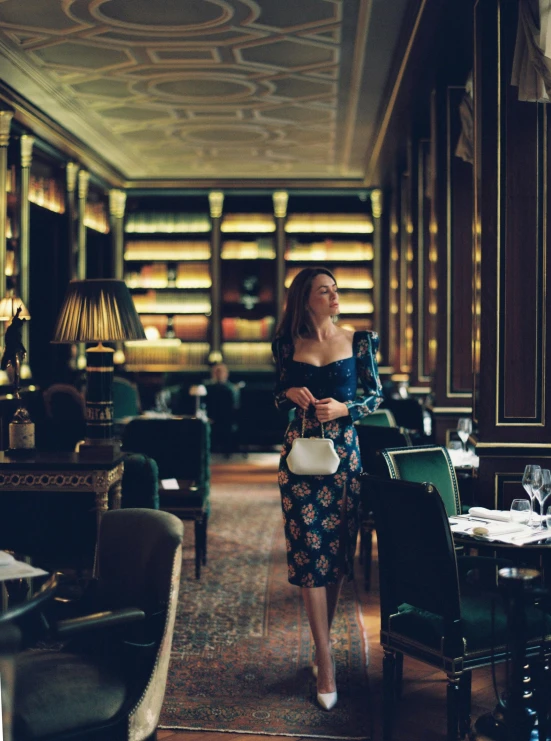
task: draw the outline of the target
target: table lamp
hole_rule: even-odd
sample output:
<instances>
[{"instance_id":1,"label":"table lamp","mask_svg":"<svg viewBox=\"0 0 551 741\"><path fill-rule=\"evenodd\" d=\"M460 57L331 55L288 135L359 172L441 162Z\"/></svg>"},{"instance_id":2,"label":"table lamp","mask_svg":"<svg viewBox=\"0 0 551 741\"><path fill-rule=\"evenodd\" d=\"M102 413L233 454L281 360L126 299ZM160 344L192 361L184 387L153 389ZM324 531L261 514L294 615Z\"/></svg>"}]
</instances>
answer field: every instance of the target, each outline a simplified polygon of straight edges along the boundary
<instances>
[{"instance_id":1,"label":"table lamp","mask_svg":"<svg viewBox=\"0 0 551 741\"><path fill-rule=\"evenodd\" d=\"M71 281L58 317L52 343L98 343L86 351L87 390L86 395L86 439L79 449L81 457L110 458L120 452L120 441L113 438L113 379L114 367L113 360L114 350L104 346L102 342L120 342L128 340L146 340L145 333L126 284L121 280L90 279Z\"/></svg>"}]
</instances>

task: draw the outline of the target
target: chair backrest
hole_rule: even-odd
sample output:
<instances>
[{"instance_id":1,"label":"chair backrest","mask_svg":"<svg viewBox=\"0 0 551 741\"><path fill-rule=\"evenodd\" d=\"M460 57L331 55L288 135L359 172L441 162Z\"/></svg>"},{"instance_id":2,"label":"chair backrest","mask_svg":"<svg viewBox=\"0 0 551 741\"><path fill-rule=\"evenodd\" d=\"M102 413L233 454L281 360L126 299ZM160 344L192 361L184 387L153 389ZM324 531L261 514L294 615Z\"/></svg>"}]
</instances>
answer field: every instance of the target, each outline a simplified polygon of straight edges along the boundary
<instances>
[{"instance_id":1,"label":"chair backrest","mask_svg":"<svg viewBox=\"0 0 551 741\"><path fill-rule=\"evenodd\" d=\"M195 482L198 487L208 487L210 480L210 426L207 421L196 417L176 417L163 419L140 417L132 420L125 426L122 437L124 451L144 454L155 460L158 466L160 479L172 478L190 480Z\"/></svg>"},{"instance_id":2,"label":"chair backrest","mask_svg":"<svg viewBox=\"0 0 551 741\"><path fill-rule=\"evenodd\" d=\"M386 627L386 618L397 612L399 605L408 604L418 609L443 616L447 620L454 621L460 618L460 599L456 556L447 514L441 497L433 484L379 478L363 474L361 478L362 496L368 496L374 511L377 534L380 581L382 630Z\"/></svg>"},{"instance_id":3,"label":"chair backrest","mask_svg":"<svg viewBox=\"0 0 551 741\"><path fill-rule=\"evenodd\" d=\"M387 448L411 447L412 443L409 434L404 428L396 427L391 427L365 426L357 425L356 428L360 449L363 471L368 473L384 475L386 468L382 471L378 471L381 465L379 456L377 456L378 451Z\"/></svg>"},{"instance_id":4,"label":"chair backrest","mask_svg":"<svg viewBox=\"0 0 551 741\"><path fill-rule=\"evenodd\" d=\"M389 409L379 408L370 414L363 417L358 421L358 426L377 426L394 428L397 427L395 417Z\"/></svg>"},{"instance_id":5,"label":"chair backrest","mask_svg":"<svg viewBox=\"0 0 551 741\"><path fill-rule=\"evenodd\" d=\"M123 509L107 511L101 521L98 544L99 599L111 608L138 607L144 610L149 617L160 612L163 618L155 623L159 632L153 637L158 646L150 679L138 703L130 713L128 738L145 738L153 734L158 722L165 689L178 600L182 558L183 524L180 519L170 513L145 509Z\"/></svg>"},{"instance_id":6,"label":"chair backrest","mask_svg":"<svg viewBox=\"0 0 551 741\"><path fill-rule=\"evenodd\" d=\"M142 453L134 453L126 456L124 460L124 469L122 481L122 508L128 508L142 507L153 509L159 509L159 471L156 461Z\"/></svg>"},{"instance_id":7,"label":"chair backrest","mask_svg":"<svg viewBox=\"0 0 551 741\"><path fill-rule=\"evenodd\" d=\"M394 415L397 424L411 430L417 430L422 431L424 427L423 407L416 398L397 399L393 398L385 401L387 406Z\"/></svg>"},{"instance_id":8,"label":"chair backrest","mask_svg":"<svg viewBox=\"0 0 551 741\"><path fill-rule=\"evenodd\" d=\"M386 465L389 478L421 483L430 482L437 488L443 500L448 516L456 515L461 513L461 507L458 483L453 465L446 448L442 446L415 446L407 448L388 448L380 451Z\"/></svg>"},{"instance_id":9,"label":"chair backrest","mask_svg":"<svg viewBox=\"0 0 551 741\"><path fill-rule=\"evenodd\" d=\"M122 419L126 417L133 417L141 414L141 408L138 388L135 384L124 378L113 377L113 406L115 419Z\"/></svg>"},{"instance_id":10,"label":"chair backrest","mask_svg":"<svg viewBox=\"0 0 551 741\"><path fill-rule=\"evenodd\" d=\"M63 422L70 421L79 421L84 420L85 414L85 403L83 395L75 388L68 384L54 384L45 390L43 395L46 412L49 418L55 421Z\"/></svg>"},{"instance_id":11,"label":"chair backrest","mask_svg":"<svg viewBox=\"0 0 551 741\"><path fill-rule=\"evenodd\" d=\"M15 657L19 647L21 636L20 630L14 625L9 623L0 624L0 673L1 683L0 728L3 729L2 741L12 741L12 723L15 693Z\"/></svg>"}]
</instances>

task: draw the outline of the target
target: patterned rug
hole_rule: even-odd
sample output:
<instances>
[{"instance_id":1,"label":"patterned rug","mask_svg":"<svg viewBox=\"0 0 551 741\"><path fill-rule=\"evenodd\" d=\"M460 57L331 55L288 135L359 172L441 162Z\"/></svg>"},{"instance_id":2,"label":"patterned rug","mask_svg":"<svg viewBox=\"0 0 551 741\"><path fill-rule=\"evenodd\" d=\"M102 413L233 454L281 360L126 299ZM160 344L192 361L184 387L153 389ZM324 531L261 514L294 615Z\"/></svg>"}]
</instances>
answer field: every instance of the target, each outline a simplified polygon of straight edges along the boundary
<instances>
[{"instance_id":1,"label":"patterned rug","mask_svg":"<svg viewBox=\"0 0 551 741\"><path fill-rule=\"evenodd\" d=\"M367 646L353 584L345 585L333 629L339 699L337 706L330 712L323 711L316 703L316 686L309 668L314 649L299 589L287 583L285 549L278 487L273 484L224 484L213 485L208 542L208 562L198 582L193 577L193 528L187 524L180 602L173 643L171 663L160 728L169 729L217 731L339 739L365 739L371 736L367 674Z\"/></svg>"}]
</instances>

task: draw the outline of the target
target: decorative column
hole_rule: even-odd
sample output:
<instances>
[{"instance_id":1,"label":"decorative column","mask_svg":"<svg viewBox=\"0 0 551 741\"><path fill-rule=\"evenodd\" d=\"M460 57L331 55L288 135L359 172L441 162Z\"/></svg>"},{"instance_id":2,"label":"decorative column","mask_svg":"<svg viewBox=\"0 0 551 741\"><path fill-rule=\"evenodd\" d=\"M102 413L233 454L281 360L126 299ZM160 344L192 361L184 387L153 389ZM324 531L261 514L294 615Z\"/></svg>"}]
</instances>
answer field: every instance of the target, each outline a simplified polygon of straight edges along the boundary
<instances>
[{"instance_id":1,"label":"decorative column","mask_svg":"<svg viewBox=\"0 0 551 741\"><path fill-rule=\"evenodd\" d=\"M78 246L78 240L75 227L78 218L75 200L77 177L79 169L79 165L73 162L68 162L66 166L66 200L69 236L69 275L71 280L77 278Z\"/></svg>"},{"instance_id":2,"label":"decorative column","mask_svg":"<svg viewBox=\"0 0 551 741\"><path fill-rule=\"evenodd\" d=\"M84 170L78 171L78 242L77 265L77 278L81 280L86 278L86 237L85 214L88 191L89 180L90 174Z\"/></svg>"},{"instance_id":3,"label":"decorative column","mask_svg":"<svg viewBox=\"0 0 551 741\"><path fill-rule=\"evenodd\" d=\"M276 327L281 319L285 297L285 249L286 245L285 224L287 214L288 196L288 192L284 191L277 191L272 194L276 224L276 293L275 297L276 303Z\"/></svg>"},{"instance_id":4,"label":"decorative column","mask_svg":"<svg viewBox=\"0 0 551 741\"><path fill-rule=\"evenodd\" d=\"M373 284L372 293L374 310L373 313L373 328L378 332L381 325L382 315L382 304L381 300L382 290L382 225L383 203L383 194L381 189L376 189L370 192L371 207L373 223L373 272L372 276Z\"/></svg>"},{"instance_id":5,"label":"decorative column","mask_svg":"<svg viewBox=\"0 0 551 741\"><path fill-rule=\"evenodd\" d=\"M30 304L30 208L29 195L30 171L34 141L34 137L27 135L22 135L20 139L21 163L20 221L20 250L19 261L20 287L19 294L21 299L32 315ZM22 338L23 344L27 351L27 357L25 363L28 372L30 351L29 346L29 327L27 321L23 325Z\"/></svg>"},{"instance_id":6,"label":"decorative column","mask_svg":"<svg viewBox=\"0 0 551 741\"><path fill-rule=\"evenodd\" d=\"M6 281L5 277L6 261L6 243L7 221L7 169L8 165L7 150L9 142L11 122L13 117L14 111L4 109L0 111L0 282L0 299L6 294Z\"/></svg>"},{"instance_id":7,"label":"decorative column","mask_svg":"<svg viewBox=\"0 0 551 741\"><path fill-rule=\"evenodd\" d=\"M109 200L110 220L112 240L112 254L113 258L112 265L112 277L116 279L123 280L124 270L124 233L123 224L126 200L126 193L122 190L112 188L109 192Z\"/></svg>"},{"instance_id":8,"label":"decorative column","mask_svg":"<svg viewBox=\"0 0 551 741\"><path fill-rule=\"evenodd\" d=\"M517 88L510 85L516 32L518 4L499 0L486 0L475 5L474 126L475 217L475 353L474 415L478 428L477 453L480 457L479 480L479 501L486 506L508 509L512 498L522 495L521 478L526 463L535 463L547 468L551 466L551 409L549 403L551 356L548 327L551 316L551 288L549 281L551 222L548 215L550 194L550 129L551 111L548 104L519 102Z\"/></svg>"},{"instance_id":9,"label":"decorative column","mask_svg":"<svg viewBox=\"0 0 551 741\"><path fill-rule=\"evenodd\" d=\"M211 245L211 308L210 349L209 362L217 362L222 360L221 347L221 231L221 222L224 198L223 192L213 191L208 194L210 213L212 222Z\"/></svg>"}]
</instances>

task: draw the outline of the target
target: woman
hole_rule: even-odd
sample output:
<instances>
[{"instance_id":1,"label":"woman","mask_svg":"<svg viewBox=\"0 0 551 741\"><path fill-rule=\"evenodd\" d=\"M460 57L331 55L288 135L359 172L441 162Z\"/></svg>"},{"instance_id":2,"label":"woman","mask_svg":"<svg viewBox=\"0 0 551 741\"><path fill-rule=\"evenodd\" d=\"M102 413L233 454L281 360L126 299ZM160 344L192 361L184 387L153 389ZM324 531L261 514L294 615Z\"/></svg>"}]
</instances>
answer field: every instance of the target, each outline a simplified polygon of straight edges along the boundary
<instances>
[{"instance_id":1,"label":"woman","mask_svg":"<svg viewBox=\"0 0 551 741\"><path fill-rule=\"evenodd\" d=\"M335 325L339 309L338 291L334 276L324 267L302 269L291 284L283 317L277 329L273 347L277 370L275 396L276 406L282 410L296 409L295 417L286 430L278 477L281 493L288 558L288 575L290 583L301 587L316 649L316 664L312 667L317 680L317 698L321 706L330 711L337 701L334 664L331 653L330 630L344 576L351 579L357 533L361 462L354 421L374 411L382 401L382 392L375 357L379 342L375 332L353 332ZM294 439L300 435L304 415L307 434L320 437L322 422L325 436L331 438L341 461L335 474L323 476L299 476L291 473L286 462ZM358 379L363 387L363 396L356 396Z\"/></svg>"}]
</instances>

